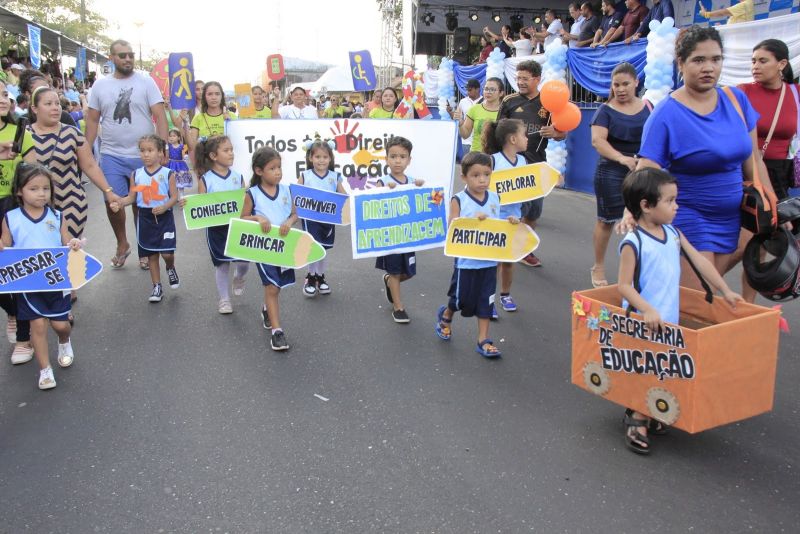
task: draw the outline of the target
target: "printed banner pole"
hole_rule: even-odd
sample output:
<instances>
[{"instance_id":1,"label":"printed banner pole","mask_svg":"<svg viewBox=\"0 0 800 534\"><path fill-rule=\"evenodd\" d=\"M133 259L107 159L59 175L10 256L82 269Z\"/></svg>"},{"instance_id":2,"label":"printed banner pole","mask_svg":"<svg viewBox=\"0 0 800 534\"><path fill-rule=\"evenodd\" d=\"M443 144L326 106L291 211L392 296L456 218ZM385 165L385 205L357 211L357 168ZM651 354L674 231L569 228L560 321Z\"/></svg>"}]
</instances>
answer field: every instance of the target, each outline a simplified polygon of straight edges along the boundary
<instances>
[{"instance_id":1,"label":"printed banner pole","mask_svg":"<svg viewBox=\"0 0 800 534\"><path fill-rule=\"evenodd\" d=\"M170 104L173 109L188 109L193 110L196 106L196 99L194 89L194 79L193 58L191 53L185 53L173 53L169 54L168 69L170 84Z\"/></svg>"},{"instance_id":2,"label":"printed banner pole","mask_svg":"<svg viewBox=\"0 0 800 534\"><path fill-rule=\"evenodd\" d=\"M493 172L490 179L490 188L499 194L501 205L515 204L540 198L548 195L561 180L561 174L547 163L541 162L519 167Z\"/></svg>"},{"instance_id":3,"label":"printed banner pole","mask_svg":"<svg viewBox=\"0 0 800 534\"><path fill-rule=\"evenodd\" d=\"M291 184L290 189L292 197L292 201L295 206L298 218L329 224L344 225L350 224L350 200L348 195L314 188L298 184Z\"/></svg>"},{"instance_id":4,"label":"printed banner pole","mask_svg":"<svg viewBox=\"0 0 800 534\"><path fill-rule=\"evenodd\" d=\"M446 204L443 189L409 186L399 186L394 189L382 189L366 193L357 193L352 196L350 205L351 213L351 237L353 257L355 259L418 251L443 246L446 236Z\"/></svg>"},{"instance_id":5,"label":"printed banner pole","mask_svg":"<svg viewBox=\"0 0 800 534\"><path fill-rule=\"evenodd\" d=\"M0 252L0 293L25 293L51 291L65 291L78 289L97 276L103 269L102 262L81 250L72 250L68 247L59 247L40 249L20 249L9 247Z\"/></svg>"},{"instance_id":6,"label":"printed banner pole","mask_svg":"<svg viewBox=\"0 0 800 534\"><path fill-rule=\"evenodd\" d=\"M228 234L224 254L232 258L288 268L300 268L314 262L322 260L326 255L325 249L313 239L311 235L304 231L292 228L286 236L280 235L278 226L273 225L268 233L263 232L258 222L239 219L231 219L228 228Z\"/></svg>"},{"instance_id":7,"label":"printed banner pole","mask_svg":"<svg viewBox=\"0 0 800 534\"><path fill-rule=\"evenodd\" d=\"M354 90L359 92L375 90L377 84L375 70L372 61L370 52L367 50L349 52L351 74L353 82Z\"/></svg>"},{"instance_id":8,"label":"printed banner pole","mask_svg":"<svg viewBox=\"0 0 800 534\"><path fill-rule=\"evenodd\" d=\"M505 262L516 262L535 250L539 244L538 235L527 225L522 223L514 224L502 219L488 219L480 220L476 218L455 218L450 223L444 252L446 256L482 260Z\"/></svg>"},{"instance_id":9,"label":"printed banner pole","mask_svg":"<svg viewBox=\"0 0 800 534\"><path fill-rule=\"evenodd\" d=\"M239 218L244 205L245 189L202 194L190 195L183 197L186 202L183 208L184 218L187 230L192 230L210 227L227 225L232 218Z\"/></svg>"},{"instance_id":10,"label":"printed banner pole","mask_svg":"<svg viewBox=\"0 0 800 534\"><path fill-rule=\"evenodd\" d=\"M41 28L31 24L27 24L29 44L29 53L31 65L36 69L41 69Z\"/></svg>"}]
</instances>

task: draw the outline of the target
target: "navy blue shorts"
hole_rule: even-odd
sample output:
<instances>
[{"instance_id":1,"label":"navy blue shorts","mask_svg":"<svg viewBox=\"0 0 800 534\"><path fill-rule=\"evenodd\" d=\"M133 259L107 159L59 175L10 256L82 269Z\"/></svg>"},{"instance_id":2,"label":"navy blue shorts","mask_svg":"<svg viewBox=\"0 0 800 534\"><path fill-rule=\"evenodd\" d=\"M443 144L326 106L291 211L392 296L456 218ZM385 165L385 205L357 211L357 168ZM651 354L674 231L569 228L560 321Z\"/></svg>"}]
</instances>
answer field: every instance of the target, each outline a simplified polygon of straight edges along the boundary
<instances>
[{"instance_id":1,"label":"navy blue shorts","mask_svg":"<svg viewBox=\"0 0 800 534\"><path fill-rule=\"evenodd\" d=\"M70 292L56 291L45 292L25 293L18 295L17 302L17 318L21 320L32 320L40 318L45 318L56 321L67 321L69 312L71 311L71 303Z\"/></svg>"},{"instance_id":2,"label":"navy blue shorts","mask_svg":"<svg viewBox=\"0 0 800 534\"><path fill-rule=\"evenodd\" d=\"M107 154L100 154L99 165L108 183L113 189L116 194L120 196L125 196L129 194L130 176L134 171L143 166L142 160L138 157L127 157L115 156Z\"/></svg>"},{"instance_id":3,"label":"navy blue shorts","mask_svg":"<svg viewBox=\"0 0 800 534\"><path fill-rule=\"evenodd\" d=\"M257 268L263 284L265 286L273 285L279 288L283 288L295 284L295 274L294 269L286 269L276 266L258 263Z\"/></svg>"},{"instance_id":4,"label":"navy blue shorts","mask_svg":"<svg viewBox=\"0 0 800 534\"><path fill-rule=\"evenodd\" d=\"M176 246L176 230L173 212L170 210L157 216L153 215L151 208L146 208L140 207L138 211L137 224L137 240L139 251L139 257L143 257L159 253L174 253Z\"/></svg>"},{"instance_id":5,"label":"navy blue shorts","mask_svg":"<svg viewBox=\"0 0 800 534\"><path fill-rule=\"evenodd\" d=\"M225 246L227 240L228 226L216 226L206 228L206 238L213 265L216 267L228 262L246 262L243 260L232 259L224 254Z\"/></svg>"},{"instance_id":6,"label":"navy blue shorts","mask_svg":"<svg viewBox=\"0 0 800 534\"><path fill-rule=\"evenodd\" d=\"M303 230L311 234L314 240L326 249L330 249L333 247L335 238L335 225L302 219Z\"/></svg>"},{"instance_id":7,"label":"navy blue shorts","mask_svg":"<svg viewBox=\"0 0 800 534\"><path fill-rule=\"evenodd\" d=\"M386 271L390 275L405 275L410 278L416 275L416 262L415 253L411 253L393 254L376 258L375 268Z\"/></svg>"},{"instance_id":8,"label":"navy blue shorts","mask_svg":"<svg viewBox=\"0 0 800 534\"><path fill-rule=\"evenodd\" d=\"M465 269L455 268L448 293L449 298L448 307L453 311L460 311L463 317L491 318L493 304L495 299L497 271L497 267L488 267L479 269Z\"/></svg>"},{"instance_id":9,"label":"navy blue shorts","mask_svg":"<svg viewBox=\"0 0 800 534\"><path fill-rule=\"evenodd\" d=\"M542 215L543 209L544 198L540 198L534 200L523 202L521 206L521 210L522 218L526 219L530 221L535 221L539 219Z\"/></svg>"}]
</instances>

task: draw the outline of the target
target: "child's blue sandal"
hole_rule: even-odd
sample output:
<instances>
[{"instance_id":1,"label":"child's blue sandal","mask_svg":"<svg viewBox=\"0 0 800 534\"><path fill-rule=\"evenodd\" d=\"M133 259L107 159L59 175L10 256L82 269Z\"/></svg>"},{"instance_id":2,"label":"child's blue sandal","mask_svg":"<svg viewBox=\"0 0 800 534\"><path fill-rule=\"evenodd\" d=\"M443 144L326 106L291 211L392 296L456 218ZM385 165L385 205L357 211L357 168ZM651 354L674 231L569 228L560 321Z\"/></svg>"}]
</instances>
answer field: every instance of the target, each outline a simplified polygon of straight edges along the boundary
<instances>
[{"instance_id":1,"label":"child's blue sandal","mask_svg":"<svg viewBox=\"0 0 800 534\"><path fill-rule=\"evenodd\" d=\"M446 309L446 305L442 305L438 310L437 315L437 321L435 330L438 337L443 340L447 341L451 339L452 335L450 326L452 319L447 320L444 316L444 312Z\"/></svg>"},{"instance_id":2,"label":"child's blue sandal","mask_svg":"<svg viewBox=\"0 0 800 534\"><path fill-rule=\"evenodd\" d=\"M488 338L479 342L476 346L476 352L482 356L486 358L497 358L501 356L501 351L493 344L493 340Z\"/></svg>"}]
</instances>

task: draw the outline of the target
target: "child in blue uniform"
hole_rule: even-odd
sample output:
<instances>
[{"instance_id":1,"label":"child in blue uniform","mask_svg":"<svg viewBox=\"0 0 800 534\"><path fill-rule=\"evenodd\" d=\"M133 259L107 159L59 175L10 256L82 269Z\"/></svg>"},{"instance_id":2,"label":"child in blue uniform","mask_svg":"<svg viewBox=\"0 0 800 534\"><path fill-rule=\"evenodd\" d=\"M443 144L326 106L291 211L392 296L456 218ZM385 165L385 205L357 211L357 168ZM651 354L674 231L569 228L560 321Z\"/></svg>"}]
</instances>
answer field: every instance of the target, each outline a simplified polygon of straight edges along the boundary
<instances>
[{"instance_id":1,"label":"child in blue uniform","mask_svg":"<svg viewBox=\"0 0 800 534\"><path fill-rule=\"evenodd\" d=\"M398 323L409 323L410 319L401 298L400 284L416 275L416 258L414 252L409 253L392 254L376 258L376 268L386 271L383 277L387 299L393 307L392 314L393 320ZM383 177L376 185L392 189L398 185L406 185L412 183L419 188L425 183L422 179L413 180L404 174L410 163L413 146L408 139L397 136L392 138L386 143L387 161L390 170L390 174Z\"/></svg>"},{"instance_id":2,"label":"child in blue uniform","mask_svg":"<svg viewBox=\"0 0 800 534\"><path fill-rule=\"evenodd\" d=\"M677 182L671 175L660 169L646 168L629 173L623 183L623 196L626 207L638 224L635 230L628 233L620 244L619 291L623 298L622 308L630 306L637 312L643 315L643 320L651 330L659 330L666 322L679 324L679 288L681 276L681 252L696 267L702 277L719 292L732 308L743 298L731 290L711 262L691 245L682 233L671 224L677 212ZM626 444L633 451L640 454L649 454L650 446L646 431L663 432L663 425L656 421L651 422L644 414L628 409L625 414Z\"/></svg>"},{"instance_id":3,"label":"child in blue uniform","mask_svg":"<svg viewBox=\"0 0 800 534\"><path fill-rule=\"evenodd\" d=\"M522 153L527 149L527 129L524 122L518 119L501 119L500 121L485 123L482 132L485 152L492 154L493 171L497 171L524 166L528 164ZM511 312L517 311L517 306L510 293L512 283L514 262L500 262L498 268L501 288L500 303L504 311ZM512 216L518 219L521 218L521 203L501 205L499 218L504 219ZM494 319L498 318L496 308L493 304L492 314Z\"/></svg>"},{"instance_id":4,"label":"child in blue uniform","mask_svg":"<svg viewBox=\"0 0 800 534\"><path fill-rule=\"evenodd\" d=\"M228 136L214 136L205 141L198 142L195 149L195 157L198 161L197 167L210 169L199 179L198 192L202 194L241 189L245 187L244 180L241 174L232 169L234 158L233 146ZM232 259L224 254L228 230L228 225L206 228L206 238L212 262L216 271L215 277L219 296L218 310L219 314L229 314L233 312L229 291L229 275L231 262L235 262L232 284L234 295L239 296L243 295L245 284L245 276L249 268L249 262Z\"/></svg>"},{"instance_id":5,"label":"child in blue uniform","mask_svg":"<svg viewBox=\"0 0 800 534\"><path fill-rule=\"evenodd\" d=\"M168 136L168 152L169 158L168 167L175 173L176 185L179 191L192 187L192 176L188 166L184 158L187 151L186 146L183 142L180 130L176 129L170 129Z\"/></svg>"},{"instance_id":6,"label":"child in blue uniform","mask_svg":"<svg viewBox=\"0 0 800 534\"><path fill-rule=\"evenodd\" d=\"M122 200L122 205L128 205L136 202L138 207L137 228L137 238L140 257L147 257L153 287L149 298L149 302L160 302L164 296L160 276L159 256L164 258L170 287L175 289L179 287L179 278L174 265L174 254L176 247L176 230L172 208L178 202L178 195L174 172L160 164L166 153L166 143L157 135L146 135L139 139L140 156L144 166L133 172L130 178L130 193Z\"/></svg>"},{"instance_id":7,"label":"child in blue uniform","mask_svg":"<svg viewBox=\"0 0 800 534\"><path fill-rule=\"evenodd\" d=\"M455 258L455 266L448 293L449 303L439 308L437 315L436 333L443 340L452 339L451 322L456 311L460 310L463 317L477 316L478 326L478 339L475 351L487 358L495 358L501 356L501 352L488 336L489 323L495 298L497 269L498 261ZM500 218L500 202L498 194L489 190L490 178L492 171L492 157L479 152L469 152L462 160L462 179L467 186L451 199L449 222L458 217L476 218L482 220L489 218ZM506 218L513 224L519 224L519 217L510 215Z\"/></svg>"},{"instance_id":8,"label":"child in blue uniform","mask_svg":"<svg viewBox=\"0 0 800 534\"><path fill-rule=\"evenodd\" d=\"M2 244L0 251L3 247L28 248L51 248L66 245L76 250L81 248L81 241L70 236L59 212L52 208L53 196L52 176L46 168L40 165L19 164L14 177L12 196L17 207L6 213L2 223ZM61 367L68 367L74 362L74 354L70 341L71 327L68 318L71 307L70 292L55 291L19 294L17 319L30 321L31 342L40 370L38 386L42 390L54 388L56 383L50 363L47 336L47 321L59 337L58 362Z\"/></svg>"},{"instance_id":9,"label":"child in blue uniform","mask_svg":"<svg viewBox=\"0 0 800 534\"><path fill-rule=\"evenodd\" d=\"M333 147L336 145L332 141L326 142L318 139L307 145L306 162L307 170L303 171L298 179L298 183L317 189L346 194L341 174L335 171ZM311 264L303 287L304 296L313 297L317 294L331 294L331 289L325 278L327 257ZM335 225L306 220L302 219L303 229L328 251L333 247L335 236Z\"/></svg>"},{"instance_id":10,"label":"child in blue uniform","mask_svg":"<svg viewBox=\"0 0 800 534\"><path fill-rule=\"evenodd\" d=\"M285 236L296 221L297 217L288 186L280 184L282 174L280 154L272 148L262 147L253 153L252 162L253 175L244 202L243 219L259 222L263 231L268 232L273 225L280 225L280 235ZM266 264L258 264L258 270L265 289L264 305L262 311L263 327L271 330L271 348L276 351L289 350L289 345L280 323L279 293L282 288L296 283L294 270Z\"/></svg>"}]
</instances>

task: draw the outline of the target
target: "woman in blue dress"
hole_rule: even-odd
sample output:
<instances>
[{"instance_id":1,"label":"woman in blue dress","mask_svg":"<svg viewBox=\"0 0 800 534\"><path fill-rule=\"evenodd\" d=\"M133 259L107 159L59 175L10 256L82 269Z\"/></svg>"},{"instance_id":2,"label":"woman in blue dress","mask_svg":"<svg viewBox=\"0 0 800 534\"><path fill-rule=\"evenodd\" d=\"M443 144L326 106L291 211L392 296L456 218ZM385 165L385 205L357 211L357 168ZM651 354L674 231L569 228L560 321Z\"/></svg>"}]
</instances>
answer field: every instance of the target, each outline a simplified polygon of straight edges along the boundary
<instances>
[{"instance_id":1,"label":"woman in blue dress","mask_svg":"<svg viewBox=\"0 0 800 534\"><path fill-rule=\"evenodd\" d=\"M685 84L656 106L645 125L637 168L653 167L665 169L677 178L679 210L673 224L681 230L690 242L724 274L738 261L735 257L740 235L740 207L744 181L753 179L755 163L759 170L759 176L768 176L757 147L756 124L759 116L741 90L730 88L738 106L717 85L721 72L723 55L721 37L715 29L692 26L676 44L676 56ZM682 265L681 285L701 289L700 282L688 265ZM768 179L762 181L765 189L772 189ZM626 213L625 225L630 221Z\"/></svg>"}]
</instances>

